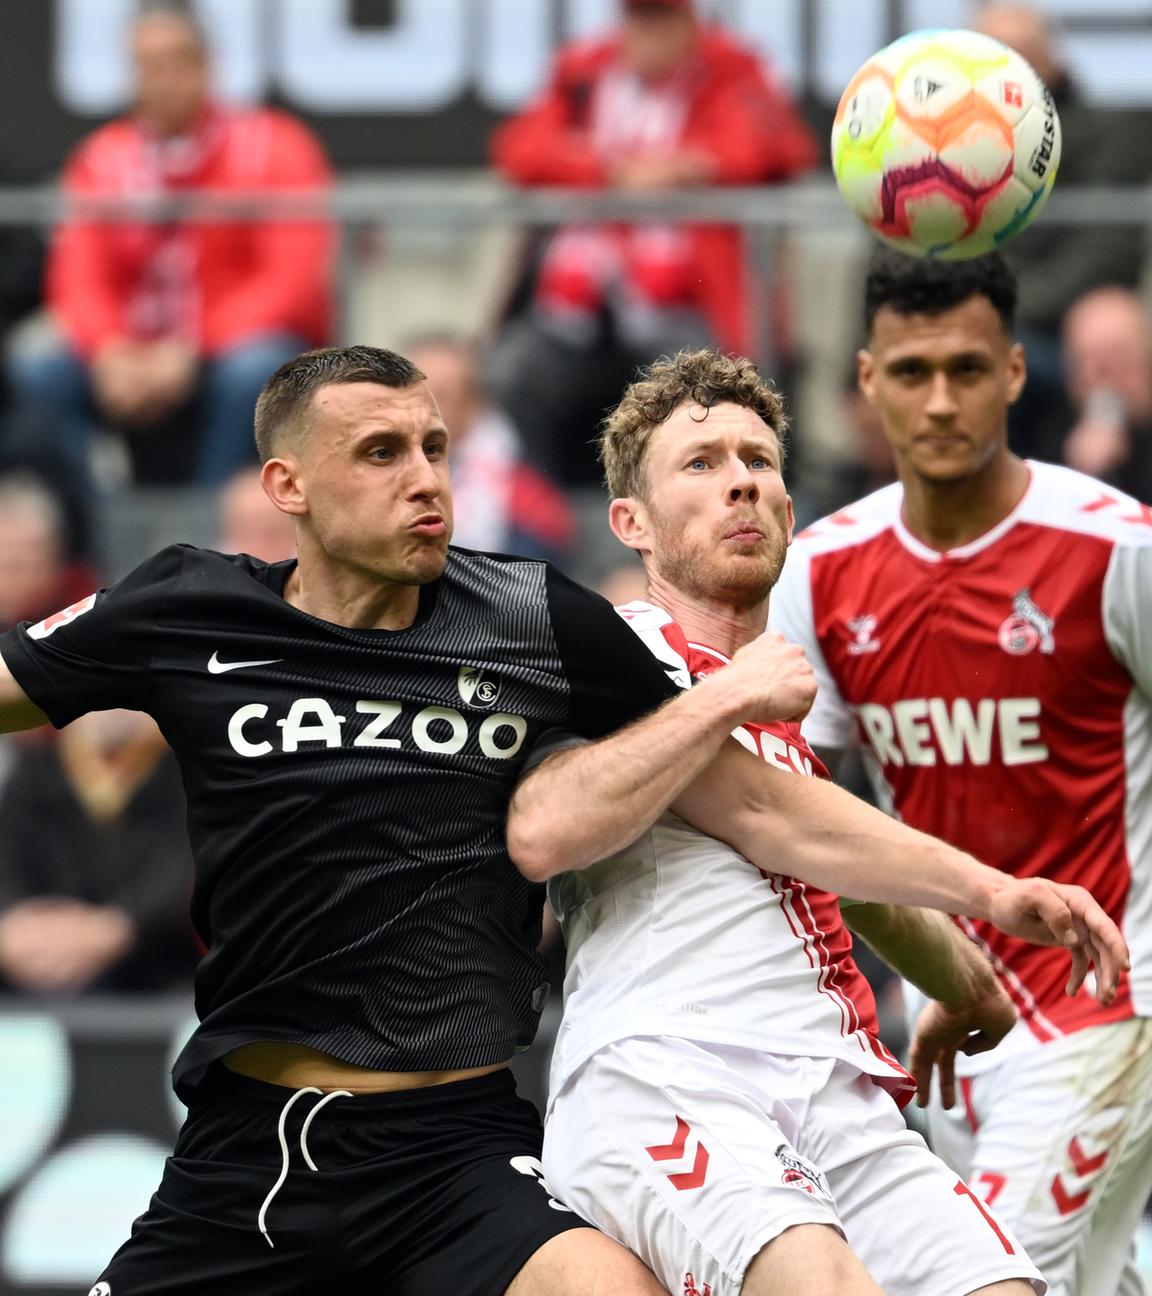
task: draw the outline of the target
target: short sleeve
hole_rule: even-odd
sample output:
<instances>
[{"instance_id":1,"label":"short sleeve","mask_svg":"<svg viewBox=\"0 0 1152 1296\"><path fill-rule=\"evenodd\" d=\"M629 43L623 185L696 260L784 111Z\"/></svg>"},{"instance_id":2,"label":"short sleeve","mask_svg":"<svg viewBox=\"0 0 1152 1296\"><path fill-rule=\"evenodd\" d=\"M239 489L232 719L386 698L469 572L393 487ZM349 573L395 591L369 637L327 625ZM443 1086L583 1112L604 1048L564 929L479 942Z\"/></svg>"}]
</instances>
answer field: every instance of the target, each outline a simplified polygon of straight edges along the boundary
<instances>
[{"instance_id":1,"label":"short sleeve","mask_svg":"<svg viewBox=\"0 0 1152 1296\"><path fill-rule=\"evenodd\" d=\"M1103 588L1103 618L1106 637L1113 654L1129 673L1144 696L1152 702L1152 543L1117 545L1113 552Z\"/></svg>"},{"instance_id":2,"label":"short sleeve","mask_svg":"<svg viewBox=\"0 0 1152 1296\"><path fill-rule=\"evenodd\" d=\"M680 692L675 683L605 599L548 568L548 602L555 642L571 691L567 728L580 736L595 739L612 732L655 709Z\"/></svg>"},{"instance_id":3,"label":"short sleeve","mask_svg":"<svg viewBox=\"0 0 1152 1296\"><path fill-rule=\"evenodd\" d=\"M119 708L149 711L153 660L170 595L183 569L185 547L173 546L152 557L116 584L100 590L35 624L23 623L0 637L0 656L22 689L59 729L87 711Z\"/></svg>"},{"instance_id":4,"label":"short sleeve","mask_svg":"<svg viewBox=\"0 0 1152 1296\"><path fill-rule=\"evenodd\" d=\"M553 727L542 732L528 751L520 770L520 779L524 779L550 757L564 751L588 745L589 740L563 728Z\"/></svg>"},{"instance_id":5,"label":"short sleeve","mask_svg":"<svg viewBox=\"0 0 1152 1296\"><path fill-rule=\"evenodd\" d=\"M794 543L789 550L781 576L771 594L768 626L802 648L817 680L818 692L813 708L802 724L802 734L813 749L842 751L853 742L853 715L840 695L819 643L815 629L809 555L802 545Z\"/></svg>"}]
</instances>

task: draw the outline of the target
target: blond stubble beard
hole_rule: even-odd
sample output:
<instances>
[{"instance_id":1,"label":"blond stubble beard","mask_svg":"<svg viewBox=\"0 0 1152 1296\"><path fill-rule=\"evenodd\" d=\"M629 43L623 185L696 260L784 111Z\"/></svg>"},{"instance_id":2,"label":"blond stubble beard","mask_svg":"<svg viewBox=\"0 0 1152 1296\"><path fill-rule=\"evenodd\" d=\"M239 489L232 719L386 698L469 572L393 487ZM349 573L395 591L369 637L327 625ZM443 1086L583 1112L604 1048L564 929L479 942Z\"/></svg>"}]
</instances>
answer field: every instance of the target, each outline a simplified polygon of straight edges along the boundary
<instances>
[{"instance_id":1,"label":"blond stubble beard","mask_svg":"<svg viewBox=\"0 0 1152 1296\"><path fill-rule=\"evenodd\" d=\"M758 555L738 555L730 562L715 561L713 553L701 555L690 551L682 542L682 533L664 523L656 513L650 511L656 534L657 551L654 555L654 568L672 587L687 595L704 601L723 602L741 610L753 607L767 599L781 573L787 550L787 541L779 532L767 535L764 548Z\"/></svg>"}]
</instances>

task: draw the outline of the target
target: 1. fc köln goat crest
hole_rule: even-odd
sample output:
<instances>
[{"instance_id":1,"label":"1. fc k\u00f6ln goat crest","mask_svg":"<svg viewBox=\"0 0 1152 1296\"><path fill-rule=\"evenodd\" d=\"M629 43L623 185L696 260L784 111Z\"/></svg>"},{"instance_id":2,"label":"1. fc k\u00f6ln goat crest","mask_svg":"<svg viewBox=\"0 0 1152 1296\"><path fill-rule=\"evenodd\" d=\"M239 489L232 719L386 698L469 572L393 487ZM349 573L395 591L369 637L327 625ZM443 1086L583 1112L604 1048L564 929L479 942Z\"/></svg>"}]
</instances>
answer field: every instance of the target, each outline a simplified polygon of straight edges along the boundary
<instances>
[{"instance_id":1,"label":"1. fc k\u00f6ln goat crest","mask_svg":"<svg viewBox=\"0 0 1152 1296\"><path fill-rule=\"evenodd\" d=\"M1013 611L1000 626L998 636L1000 646L1011 655L1027 655L1037 648L1043 654L1054 653L1054 619L1046 615L1032 599L1030 589L1026 587L1017 592L1013 599Z\"/></svg>"}]
</instances>

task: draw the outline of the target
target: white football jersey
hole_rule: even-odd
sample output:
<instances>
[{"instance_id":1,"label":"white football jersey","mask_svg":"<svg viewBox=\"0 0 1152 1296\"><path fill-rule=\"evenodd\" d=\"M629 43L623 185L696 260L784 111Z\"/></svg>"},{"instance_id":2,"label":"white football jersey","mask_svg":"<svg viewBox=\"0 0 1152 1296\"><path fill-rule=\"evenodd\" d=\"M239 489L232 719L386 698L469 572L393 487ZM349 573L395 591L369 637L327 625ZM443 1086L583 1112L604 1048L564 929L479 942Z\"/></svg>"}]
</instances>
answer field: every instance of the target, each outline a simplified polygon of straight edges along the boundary
<instances>
[{"instance_id":1,"label":"white football jersey","mask_svg":"<svg viewBox=\"0 0 1152 1296\"><path fill-rule=\"evenodd\" d=\"M564 1014L552 1058L551 1093L600 1047L628 1036L673 1035L700 1042L758 1048L772 1053L843 1059L872 1076L902 1102L912 1095L909 1077L878 1038L874 999L851 955L851 938L841 919L838 898L781 873L764 873L727 845L700 832L669 812L626 850L587 869L560 875L549 883L549 895L564 932L568 951ZM702 645L691 644L664 610L641 601L618 610L683 687L725 664L728 658ZM825 773L793 724L741 727L733 736L763 759L800 777Z\"/></svg>"}]
</instances>

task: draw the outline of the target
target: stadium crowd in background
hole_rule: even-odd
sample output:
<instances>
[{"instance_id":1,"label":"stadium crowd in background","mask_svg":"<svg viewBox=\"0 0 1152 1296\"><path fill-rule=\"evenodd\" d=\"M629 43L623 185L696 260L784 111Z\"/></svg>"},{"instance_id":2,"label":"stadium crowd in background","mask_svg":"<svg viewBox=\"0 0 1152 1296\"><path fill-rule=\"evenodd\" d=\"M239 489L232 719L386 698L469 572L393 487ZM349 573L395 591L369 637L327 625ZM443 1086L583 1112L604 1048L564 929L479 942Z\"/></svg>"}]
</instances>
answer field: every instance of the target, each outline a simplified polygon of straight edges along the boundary
<instances>
[{"instance_id":1,"label":"stadium crowd in background","mask_svg":"<svg viewBox=\"0 0 1152 1296\"><path fill-rule=\"evenodd\" d=\"M474 344L459 335L445 332L411 339L404 352L425 375L452 436L451 465L453 496L457 513L453 542L463 547L547 559L567 568L572 556L577 533L577 522L563 491L539 469L526 461L519 431L489 397L482 382L480 357Z\"/></svg>"},{"instance_id":2,"label":"stadium crowd in background","mask_svg":"<svg viewBox=\"0 0 1152 1296\"><path fill-rule=\"evenodd\" d=\"M649 194L710 186L762 184L788 180L816 166L818 155L812 132L758 55L697 15L693 0L623 0L619 27L607 37L561 49L543 96L496 131L491 150L498 172L514 183ZM599 419L640 364L679 349L713 343L744 354L753 334L752 313L770 309L750 293L741 232L735 226L649 222L563 226L536 247L516 309L496 342L490 365L492 390L528 442L529 457L554 471L565 484L585 485L597 478L592 442Z\"/></svg>"},{"instance_id":3,"label":"stadium crowd in background","mask_svg":"<svg viewBox=\"0 0 1152 1296\"><path fill-rule=\"evenodd\" d=\"M1020 278L1019 329L1029 360L1029 383L1010 419L1011 442L1019 454L1057 460L1067 411L1062 375L1061 332L1064 315L1081 295L1102 285L1137 286L1149 248L1144 230L1138 226L1098 224L1088 237L1082 228L1038 221L1014 240L1005 252ZM1088 102L1067 67L1058 27L1037 5L1001 0L974 6L970 26L1016 50L1029 62L1052 93L1058 111L1063 142L1059 173L1060 186L1120 186L1146 184L1152 176L1152 157L1144 144L1142 131L1124 128L1110 109Z\"/></svg>"},{"instance_id":4,"label":"stadium crowd in background","mask_svg":"<svg viewBox=\"0 0 1152 1296\"><path fill-rule=\"evenodd\" d=\"M1074 417L1060 450L1063 462L1113 485L1142 500L1152 500L1152 318L1147 301L1132 289L1117 285L1091 290L1070 307L1063 322L1063 356L1065 377Z\"/></svg>"},{"instance_id":5,"label":"stadium crowd in background","mask_svg":"<svg viewBox=\"0 0 1152 1296\"><path fill-rule=\"evenodd\" d=\"M55 743L19 744L0 796L0 990L41 994L99 990L138 994L188 987L200 954L188 915L193 873L183 790L177 764L151 719L137 711L93 712L65 728Z\"/></svg>"},{"instance_id":6,"label":"stadium crowd in background","mask_svg":"<svg viewBox=\"0 0 1152 1296\"><path fill-rule=\"evenodd\" d=\"M57 339L16 352L12 364L13 380L21 390L54 410L69 454L82 463L90 454L93 431L109 427L127 438L136 481L220 483L242 464L254 462L250 425L256 396L269 373L299 350L328 341L332 326L332 227L323 219L264 218L217 222L179 213L180 202L199 190L325 193L332 175L321 145L303 125L280 110L234 110L217 103L211 93L211 60L204 33L184 5L146 4L131 33L135 85L133 111L80 142L62 177L71 212L54 233L48 267L47 300ZM99 200L133 200L172 205L163 219L150 223L99 219Z\"/></svg>"}]
</instances>

